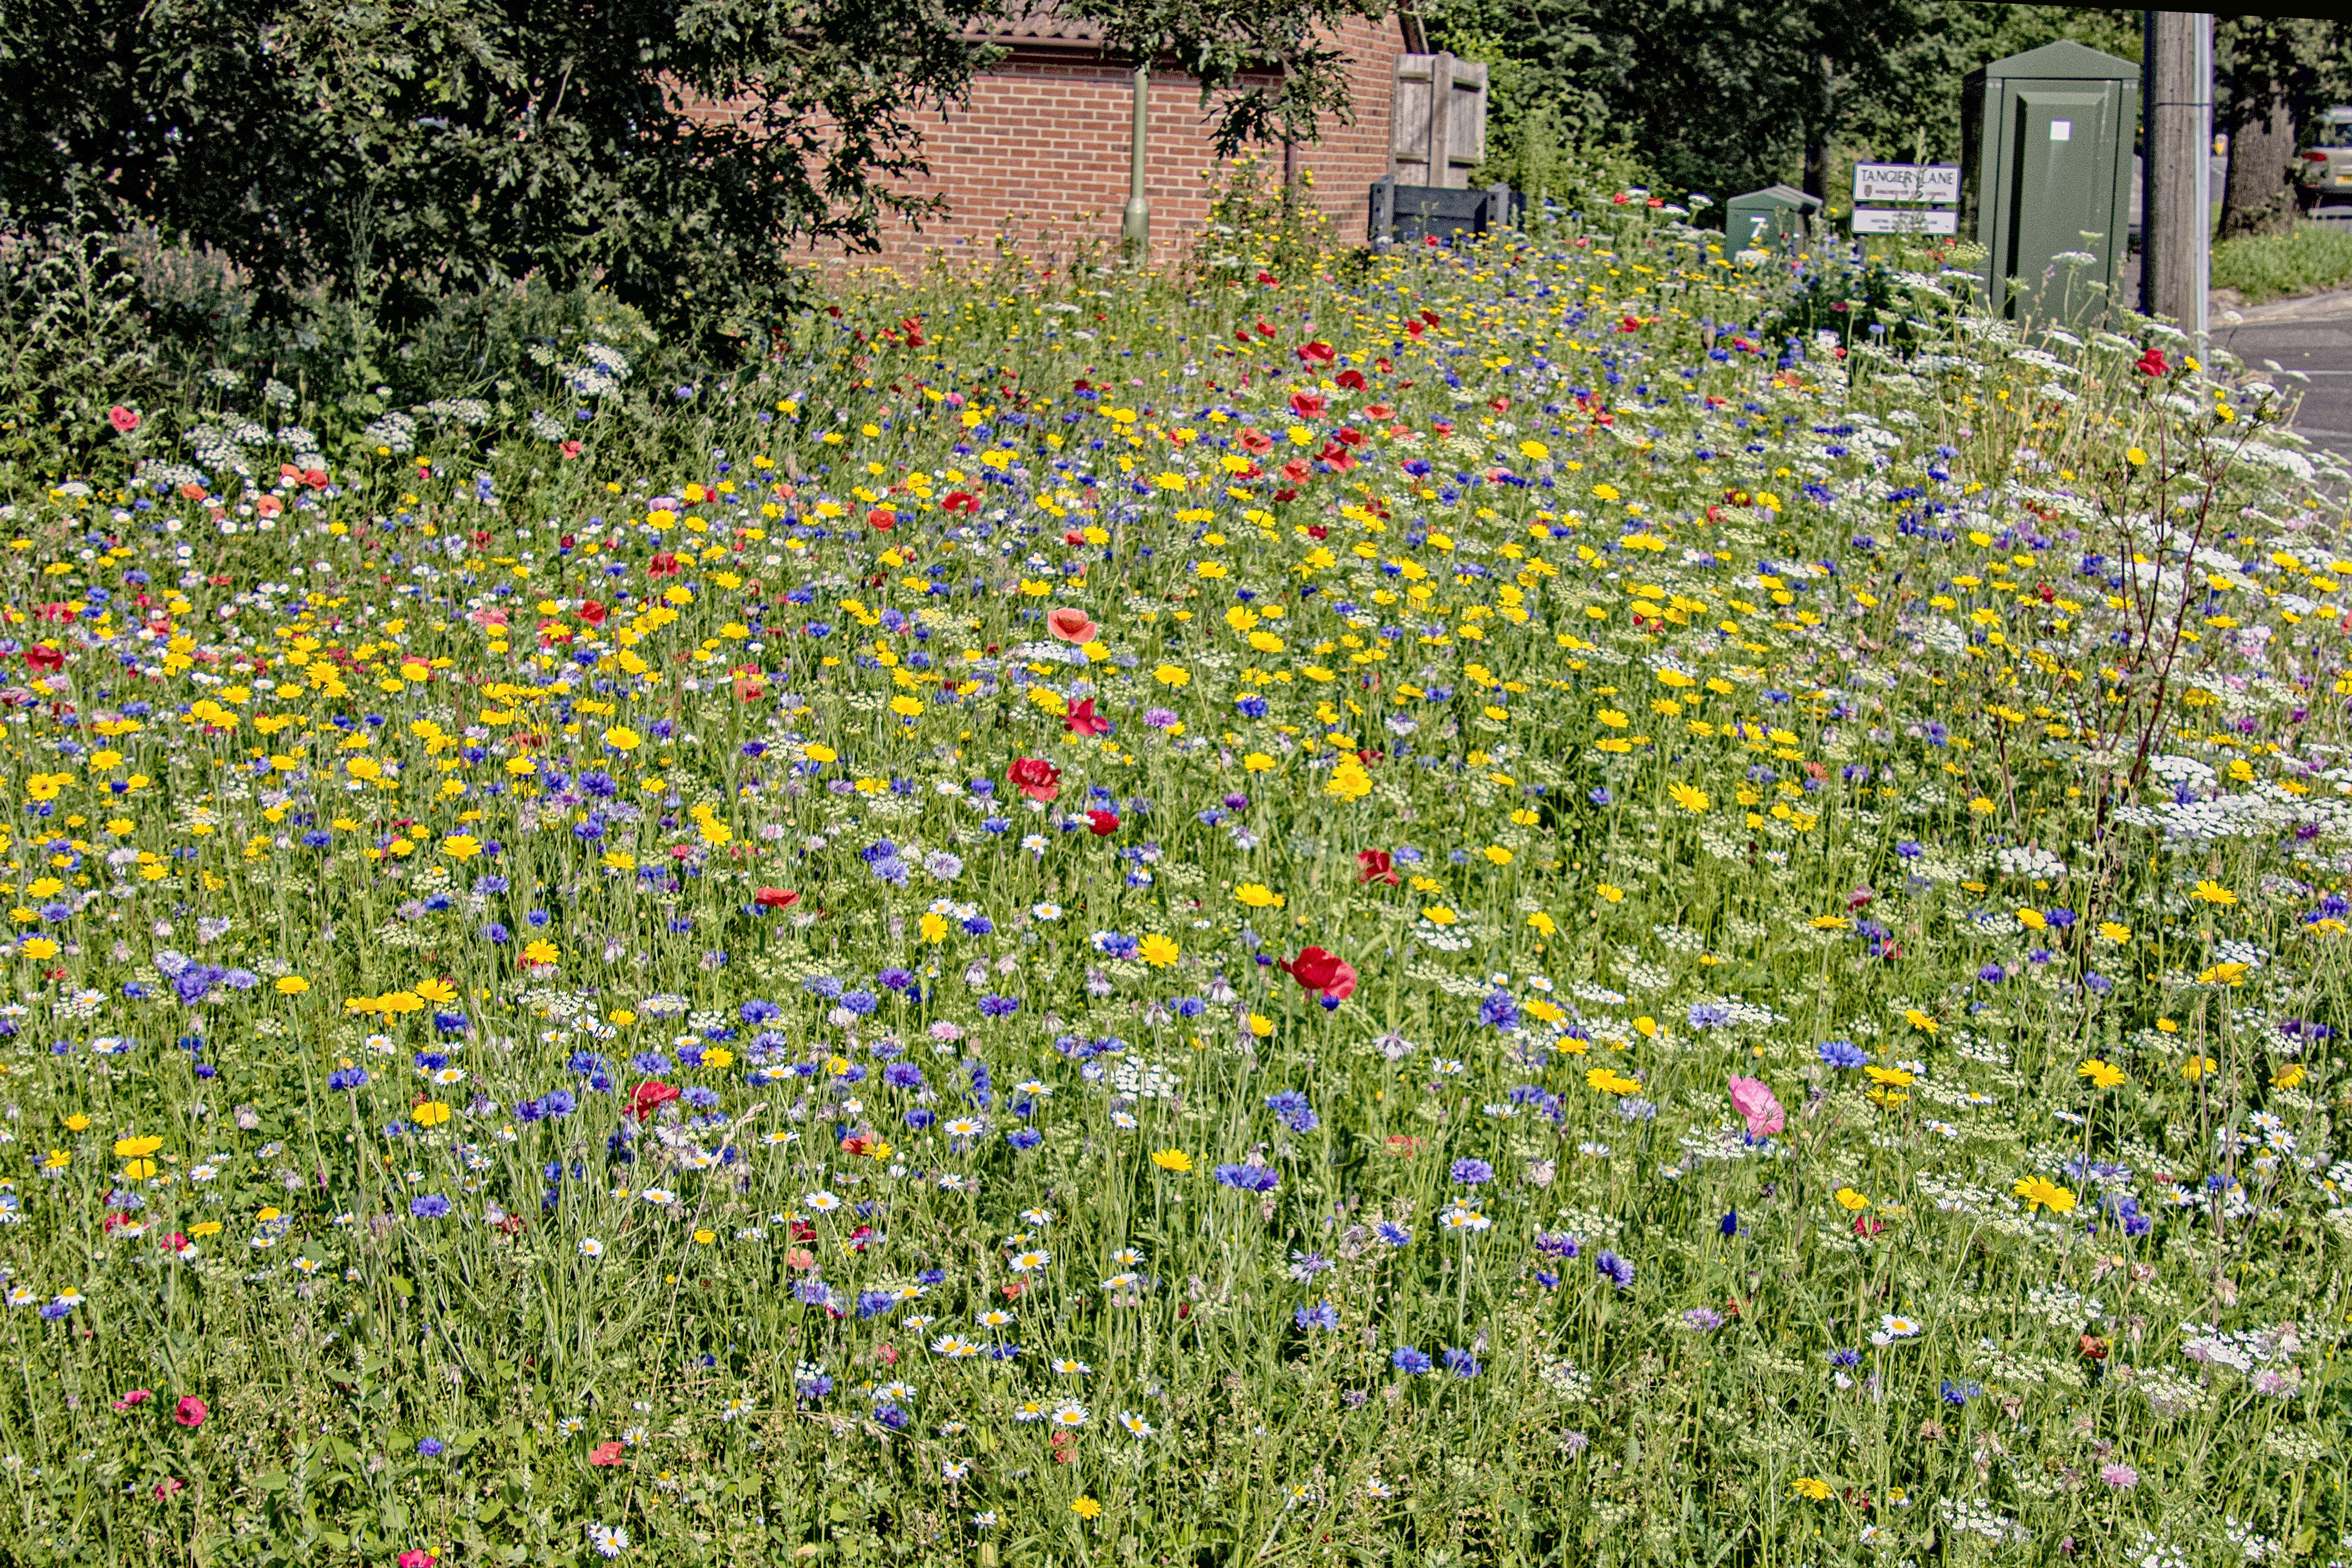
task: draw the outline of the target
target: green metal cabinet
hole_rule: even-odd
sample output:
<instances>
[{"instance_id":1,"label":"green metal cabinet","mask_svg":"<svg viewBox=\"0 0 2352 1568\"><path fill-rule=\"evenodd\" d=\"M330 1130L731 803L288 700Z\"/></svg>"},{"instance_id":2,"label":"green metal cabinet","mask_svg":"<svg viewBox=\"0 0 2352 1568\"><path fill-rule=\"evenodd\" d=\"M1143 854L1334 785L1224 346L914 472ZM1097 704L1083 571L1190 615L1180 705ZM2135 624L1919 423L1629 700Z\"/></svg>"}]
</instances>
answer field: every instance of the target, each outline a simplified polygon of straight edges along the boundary
<instances>
[{"instance_id":1,"label":"green metal cabinet","mask_svg":"<svg viewBox=\"0 0 2352 1568\"><path fill-rule=\"evenodd\" d=\"M1725 231L1728 247L1735 251L1750 248L1764 249L1805 243L1809 237L1807 218L1822 210L1822 200L1787 184L1775 185L1730 198L1725 205Z\"/></svg>"},{"instance_id":2,"label":"green metal cabinet","mask_svg":"<svg viewBox=\"0 0 2352 1568\"><path fill-rule=\"evenodd\" d=\"M1959 227L1987 251L1982 271L1988 289L2011 315L2046 320L2097 320L2116 303L2126 247L2133 142L2139 114L2139 66L2069 40L2061 41L1980 67L1965 79L1962 101L1963 160ZM2089 263L2062 258L2088 254Z\"/></svg>"}]
</instances>

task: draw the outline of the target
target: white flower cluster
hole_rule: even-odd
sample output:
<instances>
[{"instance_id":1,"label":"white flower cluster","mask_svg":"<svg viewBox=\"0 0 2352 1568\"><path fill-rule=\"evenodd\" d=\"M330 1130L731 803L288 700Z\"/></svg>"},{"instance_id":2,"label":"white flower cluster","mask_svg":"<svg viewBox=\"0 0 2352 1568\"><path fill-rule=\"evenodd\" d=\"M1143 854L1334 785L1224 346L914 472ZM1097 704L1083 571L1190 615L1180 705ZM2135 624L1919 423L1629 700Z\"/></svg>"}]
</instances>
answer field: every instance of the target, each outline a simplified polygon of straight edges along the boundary
<instances>
[{"instance_id":1,"label":"white flower cluster","mask_svg":"<svg viewBox=\"0 0 2352 1568\"><path fill-rule=\"evenodd\" d=\"M2016 846L2000 850L1997 858L1999 868L2004 875L2027 878L2037 880L2062 880L2067 874L2066 864L2053 853L2034 846Z\"/></svg>"}]
</instances>

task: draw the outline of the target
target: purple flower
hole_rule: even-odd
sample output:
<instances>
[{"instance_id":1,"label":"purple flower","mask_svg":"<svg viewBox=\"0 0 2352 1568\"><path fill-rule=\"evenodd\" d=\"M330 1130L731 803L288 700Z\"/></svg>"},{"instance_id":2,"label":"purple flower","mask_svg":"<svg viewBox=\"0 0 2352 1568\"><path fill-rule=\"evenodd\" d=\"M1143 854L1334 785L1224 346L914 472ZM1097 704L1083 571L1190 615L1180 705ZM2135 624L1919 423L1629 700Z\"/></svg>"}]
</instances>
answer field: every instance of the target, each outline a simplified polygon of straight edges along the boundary
<instances>
[{"instance_id":1,"label":"purple flower","mask_svg":"<svg viewBox=\"0 0 2352 1568\"><path fill-rule=\"evenodd\" d=\"M1302 1305L1294 1312L1294 1322L1302 1330L1336 1330L1339 1325L1339 1314L1335 1306L1327 1300L1309 1305Z\"/></svg>"},{"instance_id":2,"label":"purple flower","mask_svg":"<svg viewBox=\"0 0 2352 1568\"><path fill-rule=\"evenodd\" d=\"M446 1196L436 1194L427 1194L411 1199L408 1207L412 1217L423 1219L436 1219L446 1216L450 1213L451 1205Z\"/></svg>"},{"instance_id":3,"label":"purple flower","mask_svg":"<svg viewBox=\"0 0 2352 1568\"><path fill-rule=\"evenodd\" d=\"M1391 1363L1394 1368L1410 1375L1423 1375L1433 1370L1433 1363L1426 1353L1410 1346L1396 1348L1391 1356Z\"/></svg>"},{"instance_id":4,"label":"purple flower","mask_svg":"<svg viewBox=\"0 0 2352 1568\"><path fill-rule=\"evenodd\" d=\"M440 1457L446 1450L446 1445L439 1439L427 1436L417 1443L416 1451L420 1456L429 1458Z\"/></svg>"},{"instance_id":5,"label":"purple flower","mask_svg":"<svg viewBox=\"0 0 2352 1568\"><path fill-rule=\"evenodd\" d=\"M1634 1272L1633 1265L1612 1250L1604 1248L1596 1255L1595 1266L1598 1272L1610 1279L1620 1291L1630 1289L1633 1281Z\"/></svg>"},{"instance_id":6,"label":"purple flower","mask_svg":"<svg viewBox=\"0 0 2352 1568\"><path fill-rule=\"evenodd\" d=\"M1477 1377L1483 1369L1482 1365L1470 1352L1449 1346L1443 1352L1443 1359L1447 1370L1458 1378L1468 1379Z\"/></svg>"},{"instance_id":7,"label":"purple flower","mask_svg":"<svg viewBox=\"0 0 2352 1568\"><path fill-rule=\"evenodd\" d=\"M1473 1158L1464 1158L1454 1161L1449 1171L1450 1179L1457 1184L1469 1185L1483 1184L1492 1181L1495 1173L1492 1165L1486 1161Z\"/></svg>"}]
</instances>

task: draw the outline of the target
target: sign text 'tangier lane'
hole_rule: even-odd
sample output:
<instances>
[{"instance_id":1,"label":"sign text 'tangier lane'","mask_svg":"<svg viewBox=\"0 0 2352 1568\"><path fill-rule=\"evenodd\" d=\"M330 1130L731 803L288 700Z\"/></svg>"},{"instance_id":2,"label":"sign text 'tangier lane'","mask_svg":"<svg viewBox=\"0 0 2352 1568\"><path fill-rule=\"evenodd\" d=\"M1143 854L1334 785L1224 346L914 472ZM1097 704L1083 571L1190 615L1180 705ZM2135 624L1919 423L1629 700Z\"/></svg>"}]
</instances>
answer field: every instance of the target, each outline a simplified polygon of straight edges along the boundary
<instances>
[{"instance_id":1,"label":"sign text 'tangier lane'","mask_svg":"<svg viewBox=\"0 0 2352 1568\"><path fill-rule=\"evenodd\" d=\"M1892 201L1922 203L1940 205L1958 204L1961 171L1957 165L1917 165L1862 163L1854 168L1853 200L1857 202Z\"/></svg>"}]
</instances>

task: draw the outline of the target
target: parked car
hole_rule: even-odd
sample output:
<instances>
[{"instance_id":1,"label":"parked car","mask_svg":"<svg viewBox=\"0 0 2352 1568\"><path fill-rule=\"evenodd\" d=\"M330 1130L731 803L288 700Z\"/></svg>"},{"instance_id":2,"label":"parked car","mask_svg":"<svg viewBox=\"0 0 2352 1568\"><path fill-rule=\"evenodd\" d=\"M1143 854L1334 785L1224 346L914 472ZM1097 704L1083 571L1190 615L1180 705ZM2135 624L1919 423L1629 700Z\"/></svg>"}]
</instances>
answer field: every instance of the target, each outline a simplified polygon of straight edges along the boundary
<instances>
[{"instance_id":1,"label":"parked car","mask_svg":"<svg viewBox=\"0 0 2352 1568\"><path fill-rule=\"evenodd\" d=\"M2352 107L2340 106L2328 109L2318 119L2313 146L2302 154L2297 192L2299 205L2305 213L2336 201L2352 204Z\"/></svg>"}]
</instances>

